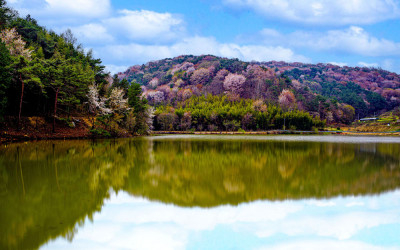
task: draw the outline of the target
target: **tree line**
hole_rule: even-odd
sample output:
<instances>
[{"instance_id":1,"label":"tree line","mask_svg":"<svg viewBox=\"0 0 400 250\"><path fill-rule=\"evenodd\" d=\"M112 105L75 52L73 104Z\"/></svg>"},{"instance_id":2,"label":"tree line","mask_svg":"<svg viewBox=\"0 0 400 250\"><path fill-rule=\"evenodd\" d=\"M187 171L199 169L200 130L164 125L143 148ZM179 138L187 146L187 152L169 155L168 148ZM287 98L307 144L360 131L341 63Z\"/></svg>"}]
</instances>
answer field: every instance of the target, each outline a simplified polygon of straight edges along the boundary
<instances>
[{"instance_id":1,"label":"tree line","mask_svg":"<svg viewBox=\"0 0 400 250\"><path fill-rule=\"evenodd\" d=\"M260 100L248 99L233 100L226 96L200 95L202 96L193 96L186 100L178 103L174 108L172 105L161 105L156 108L155 115L154 126L156 130L171 131L186 131L190 130L201 131L225 131L252 130L250 131L277 129L308 130L325 127L325 122L317 118L313 118L309 113L295 109L290 109L284 110L276 105L267 105L265 101Z\"/></svg>"}]
</instances>

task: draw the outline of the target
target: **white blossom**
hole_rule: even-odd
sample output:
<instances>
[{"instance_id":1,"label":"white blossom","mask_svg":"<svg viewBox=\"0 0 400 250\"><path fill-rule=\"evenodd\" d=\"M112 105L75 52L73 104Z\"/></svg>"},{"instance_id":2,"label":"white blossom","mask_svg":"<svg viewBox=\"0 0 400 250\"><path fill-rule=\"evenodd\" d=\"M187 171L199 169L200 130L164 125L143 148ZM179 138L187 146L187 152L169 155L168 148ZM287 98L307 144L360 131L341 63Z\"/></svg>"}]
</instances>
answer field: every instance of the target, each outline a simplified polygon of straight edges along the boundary
<instances>
[{"instance_id":1,"label":"white blossom","mask_svg":"<svg viewBox=\"0 0 400 250\"><path fill-rule=\"evenodd\" d=\"M32 50L28 49L25 48L26 44L26 42L22 40L22 38L17 32L15 28L10 28L12 29L4 29L0 34L0 38L5 44L9 51L12 56L22 56L29 60L31 59Z\"/></svg>"},{"instance_id":2,"label":"white blossom","mask_svg":"<svg viewBox=\"0 0 400 250\"><path fill-rule=\"evenodd\" d=\"M155 88L156 87L158 86L160 82L158 78L157 79L156 77L152 79L149 83L150 86Z\"/></svg>"},{"instance_id":3,"label":"white blossom","mask_svg":"<svg viewBox=\"0 0 400 250\"><path fill-rule=\"evenodd\" d=\"M183 71L187 71L185 72L190 73L194 71L195 71L194 64L189 62L184 62L183 64L179 64L175 65L171 71L172 76L173 75L177 72L182 70Z\"/></svg>"},{"instance_id":4,"label":"white blossom","mask_svg":"<svg viewBox=\"0 0 400 250\"><path fill-rule=\"evenodd\" d=\"M146 94L146 96L149 101L150 102L156 104L163 102L165 100L164 93L160 91L156 90L158 91L148 91Z\"/></svg>"},{"instance_id":5,"label":"white blossom","mask_svg":"<svg viewBox=\"0 0 400 250\"><path fill-rule=\"evenodd\" d=\"M98 88L96 84L94 84L89 86L89 90L87 96L88 98L89 112L94 113L98 113L102 115L104 115L112 113L112 111L111 109L106 107L106 103L105 105L107 99L99 97L99 93Z\"/></svg>"},{"instance_id":6,"label":"white blossom","mask_svg":"<svg viewBox=\"0 0 400 250\"><path fill-rule=\"evenodd\" d=\"M124 90L121 88L114 88L111 93L109 99L108 97L109 102L109 106L113 112L120 113L122 113L128 110L129 110L128 102L128 98L124 98Z\"/></svg>"},{"instance_id":7,"label":"white blossom","mask_svg":"<svg viewBox=\"0 0 400 250\"><path fill-rule=\"evenodd\" d=\"M243 75L239 74L234 74L230 73L225 77L223 85L225 89L226 90L231 92L235 94L240 94L243 90L243 86L246 80L246 79Z\"/></svg>"},{"instance_id":8,"label":"white blossom","mask_svg":"<svg viewBox=\"0 0 400 250\"><path fill-rule=\"evenodd\" d=\"M155 111L153 107L152 106L148 106L148 108L146 110L145 115L146 119L145 120L147 127L148 128L147 133L150 133L153 128L153 121L155 114L154 116L154 111Z\"/></svg>"}]
</instances>

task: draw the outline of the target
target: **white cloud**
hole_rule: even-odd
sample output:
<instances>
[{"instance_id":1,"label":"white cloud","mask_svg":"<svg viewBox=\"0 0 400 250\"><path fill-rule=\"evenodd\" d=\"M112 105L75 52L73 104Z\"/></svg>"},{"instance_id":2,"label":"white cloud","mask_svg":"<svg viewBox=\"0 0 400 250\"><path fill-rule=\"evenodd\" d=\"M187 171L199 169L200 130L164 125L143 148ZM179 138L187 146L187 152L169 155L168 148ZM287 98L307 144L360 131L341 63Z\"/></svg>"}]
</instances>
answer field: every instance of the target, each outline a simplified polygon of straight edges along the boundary
<instances>
[{"instance_id":1,"label":"white cloud","mask_svg":"<svg viewBox=\"0 0 400 250\"><path fill-rule=\"evenodd\" d=\"M110 0L15 0L11 2L8 1L9 5L20 13L20 16L24 16L29 14L34 18L39 21L39 24L53 30L60 30L61 27L65 26L70 27L74 25L81 25L87 23L88 20L99 18L105 18L109 16L111 9L111 4Z\"/></svg>"},{"instance_id":2,"label":"white cloud","mask_svg":"<svg viewBox=\"0 0 400 250\"><path fill-rule=\"evenodd\" d=\"M219 43L214 37L199 37L198 36L185 38L171 45L146 45L135 43L127 45L113 45L107 46L100 50L100 53L111 60L118 61L129 64L139 63L143 63L151 60L155 60L173 57L185 54L199 55L208 54L231 58L238 58L242 60L249 61L255 60L258 61L266 61L273 60L295 62L293 61L310 62L309 59L301 55L296 54L290 49L279 46L247 45L241 45L230 43Z\"/></svg>"},{"instance_id":3,"label":"white cloud","mask_svg":"<svg viewBox=\"0 0 400 250\"><path fill-rule=\"evenodd\" d=\"M356 54L366 56L400 56L400 43L384 39L377 38L373 36L360 27L356 26L352 26L348 28L340 30L330 30L326 32L314 32L298 31L288 34L283 34L269 29L263 30L259 33L266 44L283 44L290 47L304 47L319 51L343 52L347 54Z\"/></svg>"},{"instance_id":4,"label":"white cloud","mask_svg":"<svg viewBox=\"0 0 400 250\"><path fill-rule=\"evenodd\" d=\"M354 241L344 241L322 240L315 241L299 241L280 244L273 246L267 246L259 248L259 250L265 250L263 249L274 250L294 250L299 249L318 250L322 249L327 250L350 249L355 250L382 250L397 249L392 247L381 247L368 244L362 242Z\"/></svg>"},{"instance_id":5,"label":"white cloud","mask_svg":"<svg viewBox=\"0 0 400 250\"><path fill-rule=\"evenodd\" d=\"M123 223L114 223L107 221L103 221L92 225L88 225L77 234L74 239L74 244L73 248L69 243L67 247L63 246L62 242L56 242L53 246L47 247L50 249L103 249L183 249L186 244L187 244L188 232L181 228L164 224L158 224L157 226L147 225L136 226Z\"/></svg>"},{"instance_id":6,"label":"white cloud","mask_svg":"<svg viewBox=\"0 0 400 250\"><path fill-rule=\"evenodd\" d=\"M382 69L389 70L387 71L398 72L396 73L400 74L400 62L399 58L395 58L397 59L386 59L382 61L380 65Z\"/></svg>"},{"instance_id":7,"label":"white cloud","mask_svg":"<svg viewBox=\"0 0 400 250\"><path fill-rule=\"evenodd\" d=\"M162 204L143 204L134 208L133 210L131 206L117 208L119 209L118 214L106 214L99 215L99 219L111 217L114 223L128 223L138 225L145 225L153 223L172 223L187 230L201 231L204 230L212 230L217 226L221 224L246 223L264 223L277 222L284 219L291 214L295 213L302 209L302 206L291 203L278 202L269 204L259 202L255 202L250 205L240 205L239 207L225 206L217 207L209 210L205 210L200 208L188 209ZM133 212L138 216L134 217L130 216ZM162 208L162 213L159 212Z\"/></svg>"},{"instance_id":8,"label":"white cloud","mask_svg":"<svg viewBox=\"0 0 400 250\"><path fill-rule=\"evenodd\" d=\"M111 42L115 39L108 33L108 32L106 28L103 25L94 23L89 23L91 24L86 24L78 27L72 28L72 32L76 35L79 40L80 41L87 42L93 44L101 44Z\"/></svg>"},{"instance_id":9,"label":"white cloud","mask_svg":"<svg viewBox=\"0 0 400 250\"><path fill-rule=\"evenodd\" d=\"M293 219L284 223L270 224L262 227L255 233L260 237L269 237L274 234L281 233L291 236L314 235L325 237L333 237L339 240L347 240L362 230L371 228L386 224L395 223L399 221L395 212L388 212L384 214L376 212L350 212L328 217L320 216L316 215L312 216L306 216Z\"/></svg>"},{"instance_id":10,"label":"white cloud","mask_svg":"<svg viewBox=\"0 0 400 250\"><path fill-rule=\"evenodd\" d=\"M360 62L357 64L363 67L368 67L368 68L372 67L377 68L379 66L378 63L372 63Z\"/></svg>"},{"instance_id":11,"label":"white cloud","mask_svg":"<svg viewBox=\"0 0 400 250\"><path fill-rule=\"evenodd\" d=\"M108 14L108 12L111 6L110 0L67 0L69 1L61 0L46 0L48 14L52 14L56 13L64 15L68 15L75 16L75 15L87 17L101 17Z\"/></svg>"},{"instance_id":12,"label":"white cloud","mask_svg":"<svg viewBox=\"0 0 400 250\"><path fill-rule=\"evenodd\" d=\"M369 24L391 19L399 18L399 3L395 0L370 0L366 1L354 0L305 0L301 1L295 0L223 0L225 5L240 9L244 8L254 10L269 19L278 18L284 20L304 23L321 25L325 24L334 25L363 24Z\"/></svg>"},{"instance_id":13,"label":"white cloud","mask_svg":"<svg viewBox=\"0 0 400 250\"><path fill-rule=\"evenodd\" d=\"M130 67L128 66L123 66L108 64L103 66L107 67L106 68L105 71L109 71L111 74L112 75L120 72L124 72Z\"/></svg>"},{"instance_id":14,"label":"white cloud","mask_svg":"<svg viewBox=\"0 0 400 250\"><path fill-rule=\"evenodd\" d=\"M324 200L312 200L308 202L308 206L309 205L320 207L331 207L336 206L336 203L332 201Z\"/></svg>"},{"instance_id":15,"label":"white cloud","mask_svg":"<svg viewBox=\"0 0 400 250\"><path fill-rule=\"evenodd\" d=\"M389 59L384 59L382 63L382 68L387 70L400 73L400 62L397 58L397 60Z\"/></svg>"},{"instance_id":16,"label":"white cloud","mask_svg":"<svg viewBox=\"0 0 400 250\"><path fill-rule=\"evenodd\" d=\"M330 64L342 67L346 66L349 64L342 62L328 62L328 64Z\"/></svg>"},{"instance_id":17,"label":"white cloud","mask_svg":"<svg viewBox=\"0 0 400 250\"><path fill-rule=\"evenodd\" d=\"M384 198L375 198L367 200L380 200L383 211L372 211L364 206L365 202L362 198L353 197L322 201L318 200L310 200L298 203L293 201L275 202L255 202L247 204L242 204L236 207L232 206L222 206L209 209L194 208L189 209L152 202L143 202L143 198L131 198L129 203L129 196L123 199L127 203L114 203L114 206L94 217L100 220L110 220L115 224L125 223L137 225L162 224L171 223L182 229L192 231L213 230L219 225L236 225L236 230L247 231L261 238L270 237L277 234L284 234L290 236L307 236L330 237L339 240L348 240L362 230L399 222L398 212L394 206L398 204L387 204L396 193L392 193ZM327 216L318 212L314 214L309 211L332 211L333 206L344 209L340 212L335 212ZM346 206L350 203L356 203L358 206ZM118 207L118 213L110 212ZM132 212L137 216L131 217ZM129 205L133 202L135 206Z\"/></svg>"},{"instance_id":18,"label":"white cloud","mask_svg":"<svg viewBox=\"0 0 400 250\"><path fill-rule=\"evenodd\" d=\"M135 228L127 232L122 232L122 236L117 236L118 240L113 241L109 244L110 248L108 249L149 249L147 250L156 249L175 250L184 249L187 242L187 235L188 233L178 228L171 226L162 226L158 225L157 228L151 227L153 226Z\"/></svg>"},{"instance_id":19,"label":"white cloud","mask_svg":"<svg viewBox=\"0 0 400 250\"><path fill-rule=\"evenodd\" d=\"M170 13L161 13L145 10L138 11L122 10L118 13L122 15L120 16L107 19L103 22L109 29L110 31L119 33L121 35L125 36L134 41L143 40L151 41L154 43L169 41L177 38L185 32L185 27L182 19Z\"/></svg>"}]
</instances>

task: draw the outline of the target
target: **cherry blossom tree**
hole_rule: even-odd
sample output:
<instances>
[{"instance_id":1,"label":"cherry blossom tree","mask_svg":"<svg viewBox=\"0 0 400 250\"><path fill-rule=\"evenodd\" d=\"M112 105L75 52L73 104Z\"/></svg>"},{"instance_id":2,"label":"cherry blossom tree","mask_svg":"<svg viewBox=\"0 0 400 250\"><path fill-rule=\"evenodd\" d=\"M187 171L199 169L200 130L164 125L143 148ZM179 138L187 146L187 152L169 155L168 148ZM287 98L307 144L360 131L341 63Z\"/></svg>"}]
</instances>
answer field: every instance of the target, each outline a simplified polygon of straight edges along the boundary
<instances>
[{"instance_id":1,"label":"cherry blossom tree","mask_svg":"<svg viewBox=\"0 0 400 250\"><path fill-rule=\"evenodd\" d=\"M171 73L173 76L176 72L181 71L187 71L185 72L190 73L194 71L195 71L194 64L189 62L184 62L183 64L179 64L175 65L171 71Z\"/></svg>"},{"instance_id":2,"label":"cherry blossom tree","mask_svg":"<svg viewBox=\"0 0 400 250\"><path fill-rule=\"evenodd\" d=\"M154 88L156 88L159 84L160 82L158 78L153 78L149 83L150 86Z\"/></svg>"},{"instance_id":3,"label":"cherry blossom tree","mask_svg":"<svg viewBox=\"0 0 400 250\"><path fill-rule=\"evenodd\" d=\"M87 94L88 100L88 104L89 112L91 113L103 115L109 114L113 111L111 109L106 107L106 98L102 97L99 96L99 92L97 84L93 84L89 86L89 89Z\"/></svg>"},{"instance_id":4,"label":"cherry blossom tree","mask_svg":"<svg viewBox=\"0 0 400 250\"><path fill-rule=\"evenodd\" d=\"M210 80L212 76L212 74L209 69L204 68L200 68L193 72L193 73L190 78L190 80L191 84L196 85L200 84L202 85L206 85Z\"/></svg>"},{"instance_id":5,"label":"cherry blossom tree","mask_svg":"<svg viewBox=\"0 0 400 250\"><path fill-rule=\"evenodd\" d=\"M262 112L262 113L267 111L267 106L263 101L259 99L259 100L254 101L252 105L253 110L257 112Z\"/></svg>"},{"instance_id":6,"label":"cherry blossom tree","mask_svg":"<svg viewBox=\"0 0 400 250\"><path fill-rule=\"evenodd\" d=\"M284 89L279 96L278 101L282 109L287 110L294 109L296 105L296 99L294 95L290 90L286 89Z\"/></svg>"},{"instance_id":7,"label":"cherry blossom tree","mask_svg":"<svg viewBox=\"0 0 400 250\"><path fill-rule=\"evenodd\" d=\"M208 92L209 92L214 95L218 95L223 93L224 89L224 85L223 85L225 78L229 73L229 71L225 69L222 69L217 72L217 73L210 84L206 87L205 91Z\"/></svg>"},{"instance_id":8,"label":"cherry blossom tree","mask_svg":"<svg viewBox=\"0 0 400 250\"><path fill-rule=\"evenodd\" d=\"M247 80L247 85L245 86L249 86L249 87L246 92L246 96L249 97L258 98L262 97L262 93L265 91L266 85L265 83L267 79L271 79L275 78L275 73L273 70L265 68L255 64L249 64L246 69L245 76Z\"/></svg>"},{"instance_id":9,"label":"cherry blossom tree","mask_svg":"<svg viewBox=\"0 0 400 250\"><path fill-rule=\"evenodd\" d=\"M186 100L190 98L193 94L192 90L190 89L185 89L184 91L183 89L182 96L182 100Z\"/></svg>"},{"instance_id":10,"label":"cherry blossom tree","mask_svg":"<svg viewBox=\"0 0 400 250\"><path fill-rule=\"evenodd\" d=\"M154 113L155 111L153 107L149 106L148 106L144 115L145 123L146 127L144 132L147 134L150 134L151 130L155 129L154 128L153 125L154 115L155 117Z\"/></svg>"},{"instance_id":11,"label":"cherry blossom tree","mask_svg":"<svg viewBox=\"0 0 400 250\"><path fill-rule=\"evenodd\" d=\"M176 87L180 87L184 85L185 83L182 79L178 79L174 84Z\"/></svg>"},{"instance_id":12,"label":"cherry blossom tree","mask_svg":"<svg viewBox=\"0 0 400 250\"><path fill-rule=\"evenodd\" d=\"M230 73L225 77L223 85L227 93L235 94L240 96L242 93L244 89L244 84L246 80L245 76L241 75L242 74Z\"/></svg>"},{"instance_id":13,"label":"cherry blossom tree","mask_svg":"<svg viewBox=\"0 0 400 250\"><path fill-rule=\"evenodd\" d=\"M158 104L164 101L165 100L164 93L160 91L156 90L150 90L144 93L144 94L151 105Z\"/></svg>"},{"instance_id":14,"label":"cherry blossom tree","mask_svg":"<svg viewBox=\"0 0 400 250\"><path fill-rule=\"evenodd\" d=\"M0 34L0 38L4 44L5 44L9 51L12 56L21 56L28 60L32 59L31 58L32 50L24 47L26 47L26 42L22 40L22 37L17 33L16 28L12 28L10 29L4 29Z\"/></svg>"},{"instance_id":15,"label":"cherry blossom tree","mask_svg":"<svg viewBox=\"0 0 400 250\"><path fill-rule=\"evenodd\" d=\"M129 110L130 109L128 103L128 98L124 98L125 93L124 89L120 88L113 88L111 92L109 99L108 97L109 102L109 106L114 113L118 113L120 114L125 112Z\"/></svg>"},{"instance_id":16,"label":"cherry blossom tree","mask_svg":"<svg viewBox=\"0 0 400 250\"><path fill-rule=\"evenodd\" d=\"M159 91L163 92L165 100L168 102L172 100L171 99L175 96L175 94L172 90L168 85L162 85L157 88L157 91Z\"/></svg>"}]
</instances>

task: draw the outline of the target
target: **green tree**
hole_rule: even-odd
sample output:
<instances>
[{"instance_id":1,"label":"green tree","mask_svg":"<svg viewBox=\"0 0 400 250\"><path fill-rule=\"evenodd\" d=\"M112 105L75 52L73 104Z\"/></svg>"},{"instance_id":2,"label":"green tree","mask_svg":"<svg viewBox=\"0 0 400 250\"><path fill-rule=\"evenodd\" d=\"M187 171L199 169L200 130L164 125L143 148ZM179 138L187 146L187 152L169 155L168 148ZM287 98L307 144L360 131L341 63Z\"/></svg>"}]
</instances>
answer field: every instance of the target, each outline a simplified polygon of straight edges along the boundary
<instances>
[{"instance_id":1,"label":"green tree","mask_svg":"<svg viewBox=\"0 0 400 250\"><path fill-rule=\"evenodd\" d=\"M65 64L65 58L63 58L60 54L56 52L52 59L46 60L43 61L44 64L43 79L46 75L46 78L45 85L47 89L51 89L55 94L54 100L53 127L53 132L55 132L55 121L57 110L58 94L59 96L60 89L63 84L61 75L62 73L62 64Z\"/></svg>"},{"instance_id":2,"label":"green tree","mask_svg":"<svg viewBox=\"0 0 400 250\"><path fill-rule=\"evenodd\" d=\"M134 110L136 113L140 113L145 111L146 107L147 101L146 99L142 98L141 93L142 95L142 90L140 84L133 82L132 82L128 90L128 102L130 107L134 108Z\"/></svg>"},{"instance_id":3,"label":"green tree","mask_svg":"<svg viewBox=\"0 0 400 250\"><path fill-rule=\"evenodd\" d=\"M146 134L149 130L149 119L152 119L152 115L150 111L149 113L147 102L147 99L143 98L142 99L141 93L142 95L142 90L140 84L133 82L132 82L128 90L128 102L129 106L133 108L133 114L135 117L135 125L133 128L134 132L141 134Z\"/></svg>"},{"instance_id":4,"label":"green tree","mask_svg":"<svg viewBox=\"0 0 400 250\"><path fill-rule=\"evenodd\" d=\"M4 0L0 0L0 29L1 29L6 26L9 21L16 16L16 12L12 9L7 6L6 5L6 1Z\"/></svg>"},{"instance_id":5,"label":"green tree","mask_svg":"<svg viewBox=\"0 0 400 250\"><path fill-rule=\"evenodd\" d=\"M11 62L7 62L4 47L0 48L1 52L0 92L1 102L0 113L3 113L7 102L7 112L17 114L18 118L18 125L22 115L43 114L55 113L54 118L61 110L69 114L75 111L81 111L81 105L87 101L86 95L89 85L96 84L100 89L107 83L106 78L109 74L105 72L101 60L94 58L91 49L86 53L70 30L59 35L38 25L37 21L29 15L21 19L16 12L6 6L6 0L0 0L0 39L8 50L11 57ZM7 64L12 76L11 81L7 80L7 73L6 66ZM124 91L125 99L127 94L127 87ZM38 83L26 85L31 82ZM121 83L129 86L126 82Z\"/></svg>"},{"instance_id":6,"label":"green tree","mask_svg":"<svg viewBox=\"0 0 400 250\"><path fill-rule=\"evenodd\" d=\"M349 124L354 120L355 116L355 108L350 105L346 104L342 104L340 108L341 112L341 121L346 124Z\"/></svg>"},{"instance_id":7,"label":"green tree","mask_svg":"<svg viewBox=\"0 0 400 250\"><path fill-rule=\"evenodd\" d=\"M116 73L113 77L112 89L113 88L120 88L124 90L126 94L128 91L129 87L129 83L125 78L121 80L119 79L117 74Z\"/></svg>"},{"instance_id":8,"label":"green tree","mask_svg":"<svg viewBox=\"0 0 400 250\"><path fill-rule=\"evenodd\" d=\"M54 95L53 132L55 132L55 122L57 114L58 103L66 107L69 116L71 106L81 103L81 100L86 97L89 84L93 83L94 79L94 73L88 66L84 68L81 64L72 62L71 59L67 59L57 51L52 58L48 60L44 60L45 67L43 78L46 78L46 87L52 91Z\"/></svg>"},{"instance_id":9,"label":"green tree","mask_svg":"<svg viewBox=\"0 0 400 250\"><path fill-rule=\"evenodd\" d=\"M0 121L3 120L3 116L8 102L7 91L11 84L12 76L12 72L10 66L12 61L9 52L4 43L0 42Z\"/></svg>"},{"instance_id":10,"label":"green tree","mask_svg":"<svg viewBox=\"0 0 400 250\"><path fill-rule=\"evenodd\" d=\"M22 39L22 37L18 34L14 28L3 30L0 34L0 38L5 44L10 53L13 62L11 66L13 70L13 74L17 81L21 82L21 91L19 107L18 118L18 129L20 126L21 113L22 109L25 84L32 82L36 83L40 83L40 80L37 76L35 71L37 64L36 60L32 61L32 50L26 47L26 43Z\"/></svg>"}]
</instances>

